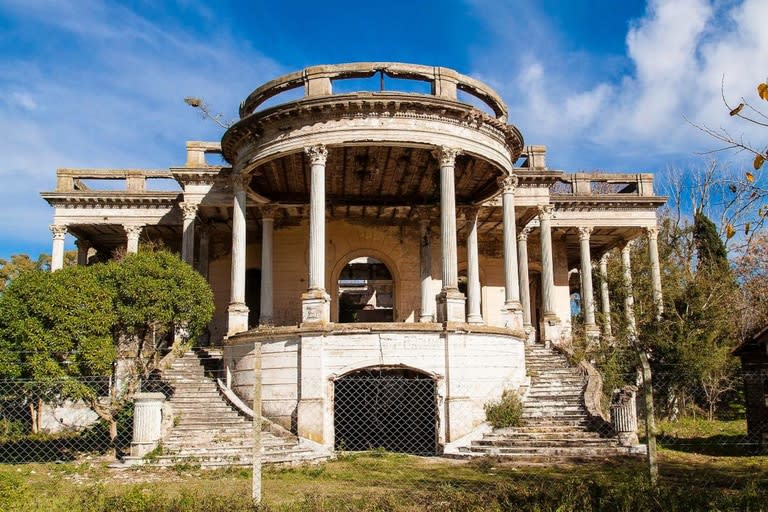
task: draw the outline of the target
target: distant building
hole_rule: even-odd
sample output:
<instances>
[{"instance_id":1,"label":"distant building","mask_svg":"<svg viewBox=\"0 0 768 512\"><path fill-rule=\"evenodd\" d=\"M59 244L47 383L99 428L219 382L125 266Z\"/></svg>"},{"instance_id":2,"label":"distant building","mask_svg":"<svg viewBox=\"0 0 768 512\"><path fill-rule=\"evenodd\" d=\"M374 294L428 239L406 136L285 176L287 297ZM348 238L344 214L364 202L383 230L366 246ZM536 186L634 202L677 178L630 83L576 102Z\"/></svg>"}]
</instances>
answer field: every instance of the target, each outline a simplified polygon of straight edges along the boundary
<instances>
[{"instance_id":1,"label":"distant building","mask_svg":"<svg viewBox=\"0 0 768 512\"><path fill-rule=\"evenodd\" d=\"M161 170L111 169L58 169L56 191L41 194L54 208L52 269L61 268L65 233L76 236L81 264L108 258L117 248L135 252L142 241L161 241L206 276L214 291L217 309L209 330L210 345L223 347L228 386L246 401L251 398L254 343L262 344L263 414L306 438L331 447L351 438L347 428L364 428L369 415L361 389L339 384L362 378L419 381L419 391L405 390L396 404L421 403L417 416L402 417L404 433L418 423L428 434L415 441L435 452L473 432L485 419L483 405L506 390L527 386L525 343L557 345L571 340L570 292L580 289L587 336L599 336L594 295L599 296L603 312L609 309L607 284L595 294L591 262L598 261L605 276L605 254L620 246L628 268L630 241L648 236L656 295L661 294L656 237L656 210L666 199L655 194L651 174L568 173L547 167L545 146L525 145L521 132L507 121L508 107L489 86L447 68L393 63L358 63L312 67L280 77L258 88L240 105L240 120L227 130L220 142L187 142L187 163ZM339 92L347 79L374 81L373 92ZM360 416L354 427L339 422L340 403ZM282 92L303 88L303 98L280 101ZM581 283L568 282L571 269L581 269ZM396 405L386 415L402 414Z\"/></svg>"}]
</instances>

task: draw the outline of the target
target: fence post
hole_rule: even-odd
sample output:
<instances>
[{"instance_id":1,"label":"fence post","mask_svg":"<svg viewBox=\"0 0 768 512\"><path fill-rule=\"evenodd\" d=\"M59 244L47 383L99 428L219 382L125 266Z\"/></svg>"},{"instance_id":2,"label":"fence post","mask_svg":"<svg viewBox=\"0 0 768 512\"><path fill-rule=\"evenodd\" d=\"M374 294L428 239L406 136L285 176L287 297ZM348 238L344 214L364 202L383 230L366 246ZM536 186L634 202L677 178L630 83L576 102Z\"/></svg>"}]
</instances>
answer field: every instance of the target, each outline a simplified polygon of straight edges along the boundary
<instances>
[{"instance_id":1,"label":"fence post","mask_svg":"<svg viewBox=\"0 0 768 512\"><path fill-rule=\"evenodd\" d=\"M254 378L253 401L253 453L252 476L252 500L255 505L259 505L261 501L262 489L262 442L261 429L262 419L261 414L262 408L261 391L262 353L262 347L260 342L256 341L254 344Z\"/></svg>"},{"instance_id":2,"label":"fence post","mask_svg":"<svg viewBox=\"0 0 768 512\"><path fill-rule=\"evenodd\" d=\"M646 414L647 458L650 481L654 486L658 479L658 467L656 457L656 436L652 384L652 376L647 354L644 350L638 347L638 354L642 368L643 388L643 395Z\"/></svg>"}]
</instances>

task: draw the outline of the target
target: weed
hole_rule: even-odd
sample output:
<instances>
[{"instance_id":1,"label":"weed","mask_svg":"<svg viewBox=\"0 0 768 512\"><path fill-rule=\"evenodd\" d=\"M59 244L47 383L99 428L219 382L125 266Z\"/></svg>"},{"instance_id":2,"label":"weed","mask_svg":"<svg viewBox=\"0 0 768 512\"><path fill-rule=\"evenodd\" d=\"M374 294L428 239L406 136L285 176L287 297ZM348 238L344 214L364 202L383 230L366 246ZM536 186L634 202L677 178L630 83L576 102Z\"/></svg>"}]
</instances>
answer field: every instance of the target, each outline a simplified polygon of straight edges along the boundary
<instances>
[{"instance_id":1,"label":"weed","mask_svg":"<svg viewBox=\"0 0 768 512\"><path fill-rule=\"evenodd\" d=\"M502 394L501 400L491 401L485 404L484 408L488 422L495 428L511 427L522 426L523 405L515 391L509 390L505 390Z\"/></svg>"}]
</instances>

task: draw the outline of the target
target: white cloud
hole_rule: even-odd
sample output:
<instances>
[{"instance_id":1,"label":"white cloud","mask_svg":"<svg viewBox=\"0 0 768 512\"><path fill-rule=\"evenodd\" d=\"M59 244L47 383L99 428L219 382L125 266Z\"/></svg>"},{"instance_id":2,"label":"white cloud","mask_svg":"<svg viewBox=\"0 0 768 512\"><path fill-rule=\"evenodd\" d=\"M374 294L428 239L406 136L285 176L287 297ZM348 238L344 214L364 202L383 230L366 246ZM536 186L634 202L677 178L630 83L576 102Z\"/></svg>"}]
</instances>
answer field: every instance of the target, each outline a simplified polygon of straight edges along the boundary
<instances>
[{"instance_id":1,"label":"white cloud","mask_svg":"<svg viewBox=\"0 0 768 512\"><path fill-rule=\"evenodd\" d=\"M26 92L12 92L10 95L10 100L11 104L19 106L26 110L33 111L31 110L36 110L38 106L32 95Z\"/></svg>"},{"instance_id":2,"label":"white cloud","mask_svg":"<svg viewBox=\"0 0 768 512\"><path fill-rule=\"evenodd\" d=\"M527 142L548 144L551 148L550 160L564 167L594 167L624 164L629 167L644 167L693 157L695 153L718 147L716 142L686 122L684 116L695 122L715 128L723 127L732 133L757 142L765 141L765 130L729 118L721 97L721 81L724 77L726 97L735 105L742 95L759 106L754 87L768 74L768 32L764 28L764 20L768 18L768 2L757 0L724 3L711 0L650 0L644 15L629 26L626 37L627 71L617 77L609 74L598 61L593 66L573 65L581 60L561 44L530 45L525 34L504 28L515 16L504 3L493 8L478 0L479 13L497 32L498 45L477 60L475 74L496 84L510 104L510 120L521 127ZM536 40L562 40L545 24L537 22Z\"/></svg>"}]
</instances>

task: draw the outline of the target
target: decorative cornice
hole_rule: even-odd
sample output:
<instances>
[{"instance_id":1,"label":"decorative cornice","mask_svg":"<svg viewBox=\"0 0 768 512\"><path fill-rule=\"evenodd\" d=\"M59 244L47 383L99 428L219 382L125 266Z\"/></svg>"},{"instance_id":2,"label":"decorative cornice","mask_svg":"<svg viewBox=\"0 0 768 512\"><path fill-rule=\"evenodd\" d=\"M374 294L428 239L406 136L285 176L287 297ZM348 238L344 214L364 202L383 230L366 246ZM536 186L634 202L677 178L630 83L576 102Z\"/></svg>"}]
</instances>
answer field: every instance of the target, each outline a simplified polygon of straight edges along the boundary
<instances>
[{"instance_id":1,"label":"decorative cornice","mask_svg":"<svg viewBox=\"0 0 768 512\"><path fill-rule=\"evenodd\" d=\"M311 165L325 165L327 161L328 151L325 145L321 144L320 144L304 148L304 153L308 155Z\"/></svg>"}]
</instances>

